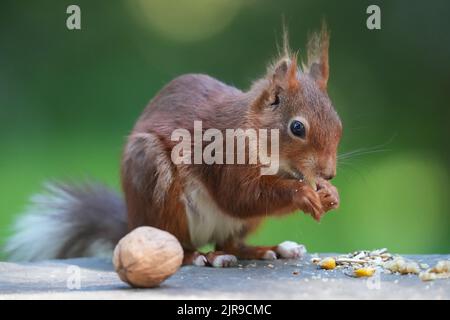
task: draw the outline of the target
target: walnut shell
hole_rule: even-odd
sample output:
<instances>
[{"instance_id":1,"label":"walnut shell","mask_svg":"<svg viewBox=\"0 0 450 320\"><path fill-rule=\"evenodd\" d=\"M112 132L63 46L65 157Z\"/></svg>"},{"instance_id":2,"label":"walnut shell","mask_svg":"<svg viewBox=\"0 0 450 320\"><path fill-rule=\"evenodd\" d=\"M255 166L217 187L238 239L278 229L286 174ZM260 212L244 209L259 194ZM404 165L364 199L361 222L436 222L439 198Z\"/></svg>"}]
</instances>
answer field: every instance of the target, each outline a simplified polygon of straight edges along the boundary
<instances>
[{"instance_id":1,"label":"walnut shell","mask_svg":"<svg viewBox=\"0 0 450 320\"><path fill-rule=\"evenodd\" d=\"M183 250L178 240L171 234L165 231L151 227L139 227L132 231L120 240L114 251L113 262L115 269L121 280L128 283L132 286L146 288L158 286L162 282L177 271L181 266L183 258Z\"/></svg>"}]
</instances>

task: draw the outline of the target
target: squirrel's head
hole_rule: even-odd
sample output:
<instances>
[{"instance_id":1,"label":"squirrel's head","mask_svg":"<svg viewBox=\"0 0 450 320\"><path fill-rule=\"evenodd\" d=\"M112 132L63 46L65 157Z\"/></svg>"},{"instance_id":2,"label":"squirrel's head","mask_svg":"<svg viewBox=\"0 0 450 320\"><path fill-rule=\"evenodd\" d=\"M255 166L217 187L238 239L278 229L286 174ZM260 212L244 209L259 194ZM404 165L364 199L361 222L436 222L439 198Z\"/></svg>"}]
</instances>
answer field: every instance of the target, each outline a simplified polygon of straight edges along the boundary
<instances>
[{"instance_id":1,"label":"squirrel's head","mask_svg":"<svg viewBox=\"0 0 450 320\"><path fill-rule=\"evenodd\" d=\"M260 128L278 128L280 133L279 152L280 163L279 174L299 179L304 179L311 184L315 184L316 178L331 179L336 175L336 162L338 145L342 132L342 125L339 117L334 109L327 92L327 85L329 74L328 52L329 42L329 37L324 24L320 33L313 33L308 41L306 62L299 68L296 54L291 54L285 44L285 53L268 70L266 77L254 85L260 93L251 108L251 116Z\"/></svg>"}]
</instances>

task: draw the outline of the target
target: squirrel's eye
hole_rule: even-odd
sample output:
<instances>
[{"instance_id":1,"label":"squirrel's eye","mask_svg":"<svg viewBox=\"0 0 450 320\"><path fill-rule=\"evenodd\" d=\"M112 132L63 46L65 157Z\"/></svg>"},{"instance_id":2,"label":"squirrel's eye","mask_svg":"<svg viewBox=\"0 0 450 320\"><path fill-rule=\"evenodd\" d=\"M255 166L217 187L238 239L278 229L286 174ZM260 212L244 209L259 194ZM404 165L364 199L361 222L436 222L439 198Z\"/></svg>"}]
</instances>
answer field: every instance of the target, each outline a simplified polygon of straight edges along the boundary
<instances>
[{"instance_id":1,"label":"squirrel's eye","mask_svg":"<svg viewBox=\"0 0 450 320\"><path fill-rule=\"evenodd\" d=\"M306 128L304 124L301 121L295 120L291 122L290 129L293 135L294 135L301 138L305 138L306 132Z\"/></svg>"}]
</instances>

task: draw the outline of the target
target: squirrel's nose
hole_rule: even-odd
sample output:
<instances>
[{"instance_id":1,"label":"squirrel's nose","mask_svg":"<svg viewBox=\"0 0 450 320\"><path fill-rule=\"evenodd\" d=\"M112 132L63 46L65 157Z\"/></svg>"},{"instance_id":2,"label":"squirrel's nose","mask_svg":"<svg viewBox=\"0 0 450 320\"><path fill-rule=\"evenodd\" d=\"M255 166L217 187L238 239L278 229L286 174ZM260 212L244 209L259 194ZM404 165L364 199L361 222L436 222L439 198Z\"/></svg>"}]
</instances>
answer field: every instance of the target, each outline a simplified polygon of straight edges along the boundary
<instances>
[{"instance_id":1,"label":"squirrel's nose","mask_svg":"<svg viewBox=\"0 0 450 320\"><path fill-rule=\"evenodd\" d=\"M324 180L329 180L333 179L336 175L335 173L331 174L328 174L322 175L322 178L326 179Z\"/></svg>"},{"instance_id":2,"label":"squirrel's nose","mask_svg":"<svg viewBox=\"0 0 450 320\"><path fill-rule=\"evenodd\" d=\"M333 179L336 175L336 171L333 167L321 171L320 175L323 179L328 180L329 180Z\"/></svg>"},{"instance_id":3,"label":"squirrel's nose","mask_svg":"<svg viewBox=\"0 0 450 320\"><path fill-rule=\"evenodd\" d=\"M330 180L334 178L336 175L336 163L334 158L332 157L328 157L328 158L320 164L322 165L318 167L318 172L320 177L326 180Z\"/></svg>"}]
</instances>

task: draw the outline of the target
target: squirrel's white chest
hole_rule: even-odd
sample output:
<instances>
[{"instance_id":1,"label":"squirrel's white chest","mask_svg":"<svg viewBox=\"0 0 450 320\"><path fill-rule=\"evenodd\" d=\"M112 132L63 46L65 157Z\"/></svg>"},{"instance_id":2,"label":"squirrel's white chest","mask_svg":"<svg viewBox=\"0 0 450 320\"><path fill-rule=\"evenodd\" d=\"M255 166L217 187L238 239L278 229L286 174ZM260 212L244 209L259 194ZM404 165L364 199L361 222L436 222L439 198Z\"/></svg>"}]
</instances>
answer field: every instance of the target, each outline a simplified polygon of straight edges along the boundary
<instances>
[{"instance_id":1,"label":"squirrel's white chest","mask_svg":"<svg viewBox=\"0 0 450 320\"><path fill-rule=\"evenodd\" d=\"M187 217L190 236L192 244L197 248L210 243L219 244L223 244L225 241L241 232L244 226L244 221L240 219L234 218L227 215L222 211L208 193L204 186L199 181L191 180L185 188L182 199L185 204L185 209Z\"/></svg>"}]
</instances>

